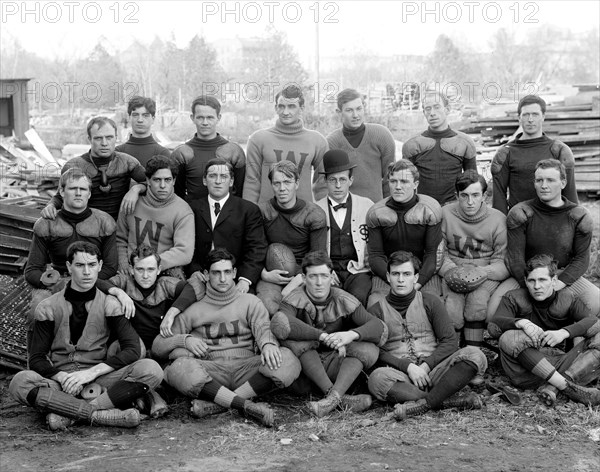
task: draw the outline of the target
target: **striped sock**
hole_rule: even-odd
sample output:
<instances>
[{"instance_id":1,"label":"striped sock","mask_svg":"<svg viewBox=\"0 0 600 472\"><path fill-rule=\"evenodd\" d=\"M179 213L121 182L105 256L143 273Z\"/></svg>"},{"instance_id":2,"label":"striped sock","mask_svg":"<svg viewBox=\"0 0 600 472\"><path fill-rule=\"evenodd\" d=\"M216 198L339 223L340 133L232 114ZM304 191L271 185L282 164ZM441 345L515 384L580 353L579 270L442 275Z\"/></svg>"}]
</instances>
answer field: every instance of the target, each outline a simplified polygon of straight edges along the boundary
<instances>
[{"instance_id":1,"label":"striped sock","mask_svg":"<svg viewBox=\"0 0 600 472\"><path fill-rule=\"evenodd\" d=\"M465 321L464 328L464 337L466 345L478 346L482 346L483 342L483 336L484 330L486 326L485 321Z\"/></svg>"},{"instance_id":2,"label":"striped sock","mask_svg":"<svg viewBox=\"0 0 600 472\"><path fill-rule=\"evenodd\" d=\"M234 392L213 380L204 385L200 393L204 398L224 407L229 408L243 409L245 403L245 399L237 395Z\"/></svg>"},{"instance_id":3,"label":"striped sock","mask_svg":"<svg viewBox=\"0 0 600 472\"><path fill-rule=\"evenodd\" d=\"M273 389L274 385L272 380L259 373L258 373L253 376L247 381L235 390L235 394L243 398L248 399L252 398L259 395L267 393Z\"/></svg>"},{"instance_id":4,"label":"striped sock","mask_svg":"<svg viewBox=\"0 0 600 472\"><path fill-rule=\"evenodd\" d=\"M527 348L517 356L518 362L535 375L545 380L551 379L549 378L557 371L548 360L543 355L543 354L536 349L532 348Z\"/></svg>"}]
</instances>

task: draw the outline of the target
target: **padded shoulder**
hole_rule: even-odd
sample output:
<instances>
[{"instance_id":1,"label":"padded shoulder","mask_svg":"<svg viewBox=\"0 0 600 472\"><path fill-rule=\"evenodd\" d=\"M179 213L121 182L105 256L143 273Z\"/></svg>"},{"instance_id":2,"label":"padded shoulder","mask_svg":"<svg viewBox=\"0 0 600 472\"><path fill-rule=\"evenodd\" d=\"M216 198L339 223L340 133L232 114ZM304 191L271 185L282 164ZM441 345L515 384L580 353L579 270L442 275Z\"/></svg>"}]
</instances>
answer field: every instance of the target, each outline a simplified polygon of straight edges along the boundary
<instances>
[{"instance_id":1,"label":"padded shoulder","mask_svg":"<svg viewBox=\"0 0 600 472\"><path fill-rule=\"evenodd\" d=\"M305 219L305 225L312 230L323 228L327 226L327 220L326 215L322 208L315 204L311 202L307 202Z\"/></svg>"},{"instance_id":2,"label":"padded shoulder","mask_svg":"<svg viewBox=\"0 0 600 472\"><path fill-rule=\"evenodd\" d=\"M561 162L567 168L574 168L574 157L570 148L564 143L558 140L553 140L553 141L550 147L550 151L553 157Z\"/></svg>"},{"instance_id":3,"label":"padded shoulder","mask_svg":"<svg viewBox=\"0 0 600 472\"><path fill-rule=\"evenodd\" d=\"M116 223L114 219L107 213L101 210L91 208L92 214L98 225L99 230L101 231L100 236L109 235L116 231Z\"/></svg>"},{"instance_id":4,"label":"padded shoulder","mask_svg":"<svg viewBox=\"0 0 600 472\"><path fill-rule=\"evenodd\" d=\"M578 230L584 233L592 233L593 229L593 220L588 210L582 206L577 205L568 212L569 218L576 222Z\"/></svg>"},{"instance_id":5,"label":"padded shoulder","mask_svg":"<svg viewBox=\"0 0 600 472\"><path fill-rule=\"evenodd\" d=\"M123 152L115 151L115 154L116 158L126 166L128 170L132 170L138 166L141 165L138 159L131 155Z\"/></svg>"},{"instance_id":6,"label":"padded shoulder","mask_svg":"<svg viewBox=\"0 0 600 472\"><path fill-rule=\"evenodd\" d=\"M456 134L455 136L441 139L440 145L443 150L453 155L462 157L466 159L473 159L476 155L476 147L474 142L471 137L466 134L459 131L453 130Z\"/></svg>"},{"instance_id":7,"label":"padded shoulder","mask_svg":"<svg viewBox=\"0 0 600 472\"><path fill-rule=\"evenodd\" d=\"M193 149L188 145L184 143L179 146L172 151L171 157L179 164L185 164L189 162L194 157Z\"/></svg>"},{"instance_id":8,"label":"padded shoulder","mask_svg":"<svg viewBox=\"0 0 600 472\"><path fill-rule=\"evenodd\" d=\"M347 315L354 312L360 305L360 302L351 294L338 287L331 287L331 292L333 300L335 300L336 307L336 311L342 315Z\"/></svg>"},{"instance_id":9,"label":"padded shoulder","mask_svg":"<svg viewBox=\"0 0 600 472\"><path fill-rule=\"evenodd\" d=\"M220 146L216 149L215 154L217 158L222 158L226 160L231 163L233 167L244 167L246 162L246 158L245 154L243 150L237 143L228 142Z\"/></svg>"},{"instance_id":10,"label":"padded shoulder","mask_svg":"<svg viewBox=\"0 0 600 472\"><path fill-rule=\"evenodd\" d=\"M510 146L506 145L498 149L492 161L491 170L492 174L496 174L500 172L505 163L510 151Z\"/></svg>"},{"instance_id":11,"label":"padded shoulder","mask_svg":"<svg viewBox=\"0 0 600 472\"><path fill-rule=\"evenodd\" d=\"M513 229L519 227L527 221L532 217L534 213L533 209L530 204L531 200L519 203L512 208L510 210L507 216L507 220L506 221L508 229Z\"/></svg>"},{"instance_id":12,"label":"padded shoulder","mask_svg":"<svg viewBox=\"0 0 600 472\"><path fill-rule=\"evenodd\" d=\"M405 213L404 220L407 224L415 224L433 226L441 222L442 220L442 210L440 205L434 198L424 195L418 194L418 201L416 205Z\"/></svg>"},{"instance_id":13,"label":"padded shoulder","mask_svg":"<svg viewBox=\"0 0 600 472\"><path fill-rule=\"evenodd\" d=\"M423 136L424 135L420 134L412 137L402 145L402 154L403 158L411 160L411 161L418 155L433 148L435 145L435 140L431 138Z\"/></svg>"},{"instance_id":14,"label":"padded shoulder","mask_svg":"<svg viewBox=\"0 0 600 472\"><path fill-rule=\"evenodd\" d=\"M120 303L117 298L111 295L107 295L102 293L103 292L98 291L101 295L105 297L104 302L104 317L114 317L123 315L123 311Z\"/></svg>"},{"instance_id":15,"label":"padded shoulder","mask_svg":"<svg viewBox=\"0 0 600 472\"><path fill-rule=\"evenodd\" d=\"M397 223L398 219L397 213L388 207L386 206L386 202L392 197L388 197L374 204L368 211L366 217L366 223L369 228L382 227L386 227L393 226Z\"/></svg>"},{"instance_id":16,"label":"padded shoulder","mask_svg":"<svg viewBox=\"0 0 600 472\"><path fill-rule=\"evenodd\" d=\"M270 201L266 201L259 204L259 207L264 220L267 221L271 221L275 219L278 215L279 213L273 206Z\"/></svg>"},{"instance_id":17,"label":"padded shoulder","mask_svg":"<svg viewBox=\"0 0 600 472\"><path fill-rule=\"evenodd\" d=\"M34 316L35 320L44 321L55 321L57 317L56 316L62 307L64 307L64 303L61 303L61 298L65 299L64 298L64 289L43 300L38 304L35 310Z\"/></svg>"},{"instance_id":18,"label":"padded shoulder","mask_svg":"<svg viewBox=\"0 0 600 472\"><path fill-rule=\"evenodd\" d=\"M40 217L35 223L33 227L33 231L35 235L41 238L46 238L57 233L53 230L55 227L59 227L59 234L63 236L68 236L72 234L72 227L66 224L62 219L58 218L51 220Z\"/></svg>"}]
</instances>

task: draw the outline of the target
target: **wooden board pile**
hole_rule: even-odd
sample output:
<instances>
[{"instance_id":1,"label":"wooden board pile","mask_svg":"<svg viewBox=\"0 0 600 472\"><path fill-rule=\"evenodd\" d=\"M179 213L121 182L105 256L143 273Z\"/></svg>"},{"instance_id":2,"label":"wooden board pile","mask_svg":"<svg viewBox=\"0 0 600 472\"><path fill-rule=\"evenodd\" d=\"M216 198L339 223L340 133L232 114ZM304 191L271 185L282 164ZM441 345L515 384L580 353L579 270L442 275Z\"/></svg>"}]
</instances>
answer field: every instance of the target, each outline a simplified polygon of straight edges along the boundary
<instances>
[{"instance_id":1,"label":"wooden board pile","mask_svg":"<svg viewBox=\"0 0 600 472\"><path fill-rule=\"evenodd\" d=\"M0 318L0 323L2 326L0 330L0 365L8 368L19 370L26 368L27 364L27 349L26 345L27 325L26 319L29 308L32 289L22 277L17 279L4 275L0 275L0 299L2 299L2 315Z\"/></svg>"},{"instance_id":2,"label":"wooden board pile","mask_svg":"<svg viewBox=\"0 0 600 472\"><path fill-rule=\"evenodd\" d=\"M546 113L543 127L545 134L552 138L559 139L570 147L575 157L575 169L577 190L592 196L600 197L600 108L597 101L593 104L548 107ZM472 134L475 141L478 145L478 163L484 164L490 162L500 146L514 139L515 135L520 132L516 111L506 113L506 117L481 119L475 118L459 129L465 133Z\"/></svg>"}]
</instances>

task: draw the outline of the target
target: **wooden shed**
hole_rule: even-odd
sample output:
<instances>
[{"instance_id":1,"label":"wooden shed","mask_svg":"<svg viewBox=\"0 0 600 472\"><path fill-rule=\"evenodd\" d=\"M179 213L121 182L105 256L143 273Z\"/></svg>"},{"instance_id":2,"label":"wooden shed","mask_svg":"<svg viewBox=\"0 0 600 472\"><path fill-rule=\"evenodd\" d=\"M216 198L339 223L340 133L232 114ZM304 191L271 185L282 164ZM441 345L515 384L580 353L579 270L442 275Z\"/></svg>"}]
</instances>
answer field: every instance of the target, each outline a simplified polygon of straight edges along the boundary
<instances>
[{"instance_id":1,"label":"wooden shed","mask_svg":"<svg viewBox=\"0 0 600 472\"><path fill-rule=\"evenodd\" d=\"M14 133L20 142L27 142L24 134L29 128L29 95L27 92L27 88L30 78L16 78L12 79L0 79L0 134L6 137L10 137Z\"/></svg>"}]
</instances>

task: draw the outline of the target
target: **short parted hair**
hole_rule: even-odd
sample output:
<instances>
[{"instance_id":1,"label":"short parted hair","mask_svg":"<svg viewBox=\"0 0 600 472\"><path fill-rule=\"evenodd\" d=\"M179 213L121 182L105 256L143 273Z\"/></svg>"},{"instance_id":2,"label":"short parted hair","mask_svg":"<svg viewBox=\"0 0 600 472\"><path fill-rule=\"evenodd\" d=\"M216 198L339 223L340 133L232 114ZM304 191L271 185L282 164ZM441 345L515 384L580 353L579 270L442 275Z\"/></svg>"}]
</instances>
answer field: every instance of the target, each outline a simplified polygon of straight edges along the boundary
<instances>
[{"instance_id":1,"label":"short parted hair","mask_svg":"<svg viewBox=\"0 0 600 472\"><path fill-rule=\"evenodd\" d=\"M315 250L307 253L303 259L301 265L302 273L306 274L308 268L314 266L326 265L330 271L334 269L331 260L325 251L321 250Z\"/></svg>"},{"instance_id":2,"label":"short parted hair","mask_svg":"<svg viewBox=\"0 0 600 472\"><path fill-rule=\"evenodd\" d=\"M540 105L541 110L544 115L546 112L546 108L547 106L545 100L540 97L536 95L526 95L519 101L517 111L519 116L521 115L521 111L523 107L529 105L536 104Z\"/></svg>"},{"instance_id":3,"label":"short parted hair","mask_svg":"<svg viewBox=\"0 0 600 472\"><path fill-rule=\"evenodd\" d=\"M400 250L392 253L388 258L387 269L387 273L390 273L392 266L400 265L409 262L413 265L414 271L415 274L419 273L421 266L421 261L409 251Z\"/></svg>"},{"instance_id":4,"label":"short parted hair","mask_svg":"<svg viewBox=\"0 0 600 472\"><path fill-rule=\"evenodd\" d=\"M288 99L292 99L299 98L299 107L303 107L305 102L303 93L301 89L298 85L294 84L290 84L285 87L275 95L275 104L277 104L278 98L281 96Z\"/></svg>"},{"instance_id":5,"label":"short parted hair","mask_svg":"<svg viewBox=\"0 0 600 472\"><path fill-rule=\"evenodd\" d=\"M209 270L212 265L222 260L227 260L231 261L232 266L235 267L236 259L234 255L230 253L227 249L221 247L217 247L209 252L206 259L206 269Z\"/></svg>"},{"instance_id":6,"label":"short parted hair","mask_svg":"<svg viewBox=\"0 0 600 472\"><path fill-rule=\"evenodd\" d=\"M208 161L205 167L203 175L205 179L206 178L208 174L209 170L210 167L215 166L221 165L226 166L232 179L234 178L234 172L233 167L231 163L225 159L221 158L215 158Z\"/></svg>"},{"instance_id":7,"label":"short parted hair","mask_svg":"<svg viewBox=\"0 0 600 472\"><path fill-rule=\"evenodd\" d=\"M156 102L152 98L140 96L134 96L129 100L128 105L127 112L130 117L132 113L138 108L145 107L148 112L154 119L156 112Z\"/></svg>"},{"instance_id":8,"label":"short parted hair","mask_svg":"<svg viewBox=\"0 0 600 472\"><path fill-rule=\"evenodd\" d=\"M158 253L156 249L146 244L141 244L135 248L135 249L131 254L129 258L130 265L134 268L136 259L140 260L144 259L148 257L154 256L157 262L157 265L160 265L161 261L160 255Z\"/></svg>"},{"instance_id":9,"label":"short parted hair","mask_svg":"<svg viewBox=\"0 0 600 472\"><path fill-rule=\"evenodd\" d=\"M297 182L299 179L299 174L297 166L291 161L284 160L277 163L272 166L269 172L268 177L272 184L274 173L279 171L289 178L293 178Z\"/></svg>"},{"instance_id":10,"label":"short parted hair","mask_svg":"<svg viewBox=\"0 0 600 472\"><path fill-rule=\"evenodd\" d=\"M431 91L426 91L423 95L422 102L422 106L424 106L425 99L428 97L434 96L436 97L436 101L438 101L442 103L444 107L448 107L449 105L449 100L448 98L443 92L439 91L429 90Z\"/></svg>"},{"instance_id":11,"label":"short parted hair","mask_svg":"<svg viewBox=\"0 0 600 472\"><path fill-rule=\"evenodd\" d=\"M355 89L350 88L346 88L340 92L337 96L337 108L341 111L345 103L352 101L359 98L364 102L362 94Z\"/></svg>"},{"instance_id":12,"label":"short parted hair","mask_svg":"<svg viewBox=\"0 0 600 472\"><path fill-rule=\"evenodd\" d=\"M103 116L98 116L100 117L95 117L90 120L87 125L87 134L88 138L91 138L91 131L93 127L97 125L99 129L100 128L107 124L113 127L116 137L117 133L117 126L115 122L111 119Z\"/></svg>"},{"instance_id":13,"label":"short parted hair","mask_svg":"<svg viewBox=\"0 0 600 472\"><path fill-rule=\"evenodd\" d=\"M471 185L479 182L481 185L482 193L486 193L488 185L484 177L476 171L472 169L465 170L465 172L458 176L455 182L455 189L457 194L464 190Z\"/></svg>"},{"instance_id":14,"label":"short parted hair","mask_svg":"<svg viewBox=\"0 0 600 472\"><path fill-rule=\"evenodd\" d=\"M59 180L59 188L64 189L67 183L74 180L78 180L81 178L85 178L88 182L89 186L91 190L92 183L91 179L88 175L84 173L82 169L78 167L72 167L64 172L61 176Z\"/></svg>"},{"instance_id":15,"label":"short parted hair","mask_svg":"<svg viewBox=\"0 0 600 472\"><path fill-rule=\"evenodd\" d=\"M536 165L535 170L542 169L555 169L559 171L561 181L562 180L566 180L567 176L566 175L566 169L564 165L560 161L556 159L545 159L540 161Z\"/></svg>"},{"instance_id":16,"label":"short parted hair","mask_svg":"<svg viewBox=\"0 0 600 472\"><path fill-rule=\"evenodd\" d=\"M547 267L549 272L550 277L554 277L557 273L558 269L558 262L554 259L553 255L545 254L539 254L532 257L526 262L525 269L525 279L535 269Z\"/></svg>"},{"instance_id":17,"label":"short parted hair","mask_svg":"<svg viewBox=\"0 0 600 472\"><path fill-rule=\"evenodd\" d=\"M72 263L76 253L81 252L94 256L95 255L100 262L102 259L101 253L99 249L95 244L85 241L77 241L72 243L67 247L66 256L66 260L70 263Z\"/></svg>"},{"instance_id":18,"label":"short parted hair","mask_svg":"<svg viewBox=\"0 0 600 472\"><path fill-rule=\"evenodd\" d=\"M388 166L387 177L389 179L393 173L405 170L409 170L411 173L415 182L419 181L420 174L417 168L410 161L405 159L402 159L392 163Z\"/></svg>"},{"instance_id":19,"label":"short parted hair","mask_svg":"<svg viewBox=\"0 0 600 472\"><path fill-rule=\"evenodd\" d=\"M174 161L167 157L162 155L155 155L150 158L145 167L145 173L146 177L150 179L158 170L163 169L170 169L173 179L177 178L179 167Z\"/></svg>"},{"instance_id":20,"label":"short parted hair","mask_svg":"<svg viewBox=\"0 0 600 472\"><path fill-rule=\"evenodd\" d=\"M200 105L201 106L208 106L212 108L216 111L217 116L219 116L221 111L221 105L218 99L213 96L209 95L201 95L194 99L191 106L191 112L194 116L196 106Z\"/></svg>"}]
</instances>

